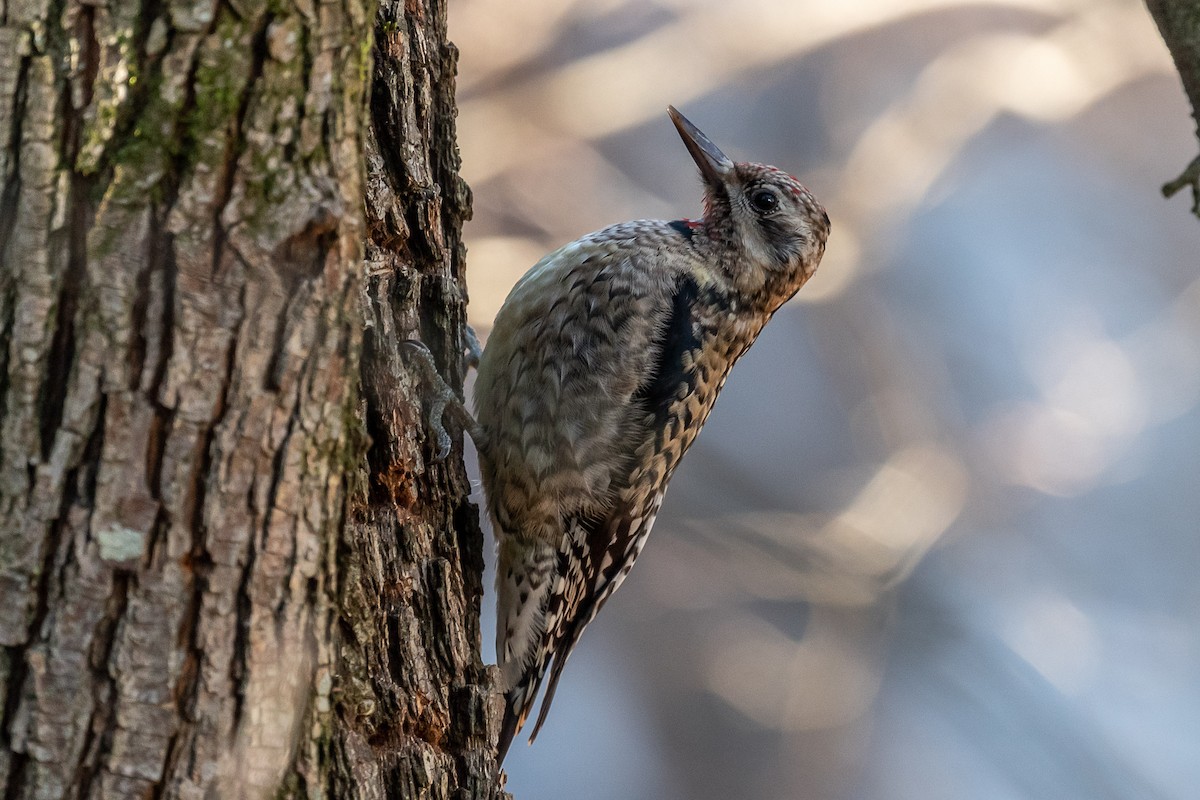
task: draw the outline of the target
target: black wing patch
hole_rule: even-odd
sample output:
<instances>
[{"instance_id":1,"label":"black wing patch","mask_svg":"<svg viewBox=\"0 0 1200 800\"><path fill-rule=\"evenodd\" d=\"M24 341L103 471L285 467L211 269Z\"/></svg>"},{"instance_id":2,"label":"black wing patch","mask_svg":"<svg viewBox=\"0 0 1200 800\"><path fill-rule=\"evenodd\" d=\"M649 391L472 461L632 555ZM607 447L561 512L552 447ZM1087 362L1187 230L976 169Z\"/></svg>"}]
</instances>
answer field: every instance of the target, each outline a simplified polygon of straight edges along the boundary
<instances>
[{"instance_id":1,"label":"black wing patch","mask_svg":"<svg viewBox=\"0 0 1200 800\"><path fill-rule=\"evenodd\" d=\"M635 392L634 400L644 403L647 411L654 414L651 430L662 430L671 404L677 397L680 387L692 380L685 367L685 354L698 350L700 346L692 315L698 301L700 290L693 276L687 275L680 280L672 299L672 306L663 331L661 344L657 360L648 378Z\"/></svg>"}]
</instances>

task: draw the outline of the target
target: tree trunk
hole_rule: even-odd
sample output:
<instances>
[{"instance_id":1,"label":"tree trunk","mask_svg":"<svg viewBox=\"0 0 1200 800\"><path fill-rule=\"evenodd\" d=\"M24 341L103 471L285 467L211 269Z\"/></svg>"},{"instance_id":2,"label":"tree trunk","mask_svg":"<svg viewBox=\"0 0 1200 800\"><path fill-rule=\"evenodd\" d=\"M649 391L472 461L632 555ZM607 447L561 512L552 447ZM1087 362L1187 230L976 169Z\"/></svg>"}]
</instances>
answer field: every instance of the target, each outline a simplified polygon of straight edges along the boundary
<instances>
[{"instance_id":1,"label":"tree trunk","mask_svg":"<svg viewBox=\"0 0 1200 800\"><path fill-rule=\"evenodd\" d=\"M1146 0L1148 8L1158 27L1171 54L1192 107L1192 115L1197 124L1197 136L1200 140L1200 0ZM1164 193L1168 198L1186 186L1191 187L1193 198L1193 213L1200 217L1200 155L1198 155L1180 176L1163 187Z\"/></svg>"},{"instance_id":2,"label":"tree trunk","mask_svg":"<svg viewBox=\"0 0 1200 800\"><path fill-rule=\"evenodd\" d=\"M454 133L454 79L458 52L446 42L446 8L436 0L417 8L411 1L383 3L375 25L376 56L367 147L366 330L362 361L363 417L370 442L365 483L353 496L344 536L342 646L346 681L338 749L358 790L346 785L337 797L380 797L378 790L362 788L375 779L389 797L454 798L499 797L494 753L503 705L494 688L496 673L481 664L479 615L484 564L478 510L467 498L470 490L458 430L452 457L439 464L430 462L417 387L405 366L401 343L417 337L435 353L442 374L453 386L462 387L466 293L461 223L470 215L470 194L458 173L459 162Z\"/></svg>"},{"instance_id":3,"label":"tree trunk","mask_svg":"<svg viewBox=\"0 0 1200 800\"><path fill-rule=\"evenodd\" d=\"M458 353L465 302L459 229L470 200L457 174L453 124L454 51L445 40L445 9L435 0L384 3L374 23L377 57L371 55L373 4L267 0L116 2L0 0L0 591L0 782L5 798L494 797L495 710L489 677L480 660L478 624L482 540L460 458L429 464L417 389L401 357L400 340L421 337L440 358L448 381L462 381Z\"/></svg>"}]
</instances>

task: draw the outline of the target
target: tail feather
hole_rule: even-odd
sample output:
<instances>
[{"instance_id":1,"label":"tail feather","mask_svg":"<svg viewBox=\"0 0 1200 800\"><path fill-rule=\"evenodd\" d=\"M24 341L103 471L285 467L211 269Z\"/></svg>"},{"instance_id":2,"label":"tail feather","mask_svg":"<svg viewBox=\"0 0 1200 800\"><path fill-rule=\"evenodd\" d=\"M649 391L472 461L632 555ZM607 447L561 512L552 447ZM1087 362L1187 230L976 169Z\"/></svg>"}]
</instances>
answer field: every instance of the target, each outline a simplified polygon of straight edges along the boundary
<instances>
[{"instance_id":1,"label":"tail feather","mask_svg":"<svg viewBox=\"0 0 1200 800\"><path fill-rule=\"evenodd\" d=\"M515 736L522 729L532 710L544 675L546 665L544 661L527 670L518 683L506 693L505 713L501 728L498 750L497 763L501 763L508 751ZM530 743L534 740L531 736Z\"/></svg>"},{"instance_id":2,"label":"tail feather","mask_svg":"<svg viewBox=\"0 0 1200 800\"><path fill-rule=\"evenodd\" d=\"M524 541L512 537L501 540L496 584L498 597L497 658L506 690L506 704L499 742L498 763L502 760L529 715L544 673L548 656L544 651L547 621L546 610L554 584L559 555L555 548L538 541Z\"/></svg>"},{"instance_id":3,"label":"tail feather","mask_svg":"<svg viewBox=\"0 0 1200 800\"><path fill-rule=\"evenodd\" d=\"M500 611L497 646L498 660L507 685L505 715L501 732L499 755L501 760L531 713L548 666L552 671L529 742L533 743L546 719L564 668L586 626L591 623L613 592L620 586L641 549L657 506L646 515L639 517L636 525L625 515L599 520L573 519L567 525L560 548L553 548L541 542L501 541L497 583ZM598 560L589 547L594 544L597 532L613 542L618 558L605 562L603 550ZM619 535L606 535L614 529Z\"/></svg>"},{"instance_id":4,"label":"tail feather","mask_svg":"<svg viewBox=\"0 0 1200 800\"><path fill-rule=\"evenodd\" d=\"M498 743L497 766L502 764L516 734L521 728L523 721L513 702L514 694L510 693L506 698L505 712Z\"/></svg>"},{"instance_id":5,"label":"tail feather","mask_svg":"<svg viewBox=\"0 0 1200 800\"><path fill-rule=\"evenodd\" d=\"M584 611L583 616L570 620L566 620L565 630L560 630L553 636L551 647L546 650L544 657L536 670L531 670L529 675L537 677L530 682L529 693L525 698L523 713L517 726L517 731L523 725L534 704L536 694L543 680L547 664L552 660L549 681L541 701L539 713L529 738L531 744L535 741L548 715L565 665L588 624L597 616L603 600Z\"/></svg>"}]
</instances>

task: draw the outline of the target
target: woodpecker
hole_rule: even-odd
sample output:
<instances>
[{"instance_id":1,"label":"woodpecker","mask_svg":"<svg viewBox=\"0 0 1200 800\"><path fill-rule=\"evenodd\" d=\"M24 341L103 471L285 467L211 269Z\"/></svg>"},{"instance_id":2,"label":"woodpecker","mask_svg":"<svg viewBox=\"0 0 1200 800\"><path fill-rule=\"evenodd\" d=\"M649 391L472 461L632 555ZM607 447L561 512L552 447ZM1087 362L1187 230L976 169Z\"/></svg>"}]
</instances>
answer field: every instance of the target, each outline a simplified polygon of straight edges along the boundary
<instances>
[{"instance_id":1,"label":"woodpecker","mask_svg":"<svg viewBox=\"0 0 1200 800\"><path fill-rule=\"evenodd\" d=\"M497 660L505 684L506 706L499 744L499 762L528 718L548 668L549 681L530 743L544 722L566 662L585 628L626 577L646 542L672 474L701 429L733 365L747 351L771 316L812 276L822 256L831 224L825 210L798 180L777 168L755 163L735 163L672 106L667 111L700 171L704 187L704 214L700 220L640 220L615 225L586 236L545 256L516 284L502 306L478 364L474 392L475 420L464 420L477 445L485 491L498 547ZM444 453L450 439L440 434Z\"/></svg>"}]
</instances>

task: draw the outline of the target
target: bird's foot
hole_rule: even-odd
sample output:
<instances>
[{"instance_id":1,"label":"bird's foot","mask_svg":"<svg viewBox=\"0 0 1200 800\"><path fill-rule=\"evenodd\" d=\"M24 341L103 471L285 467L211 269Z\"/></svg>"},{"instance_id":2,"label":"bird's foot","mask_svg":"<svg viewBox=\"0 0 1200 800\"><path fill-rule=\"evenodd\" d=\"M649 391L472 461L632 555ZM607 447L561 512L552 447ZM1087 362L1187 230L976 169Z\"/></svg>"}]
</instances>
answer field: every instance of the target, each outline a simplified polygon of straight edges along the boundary
<instances>
[{"instance_id":1,"label":"bird's foot","mask_svg":"<svg viewBox=\"0 0 1200 800\"><path fill-rule=\"evenodd\" d=\"M478 439L478 425L457 394L444 380L439 373L430 350L421 341L407 339L404 343L418 370L420 379L428 391L428 409L426 421L427 429L435 443L434 462L440 462L449 455L453 440L443 424L443 418L448 410L460 423L465 431L474 439ZM472 331L469 338L478 344Z\"/></svg>"}]
</instances>

